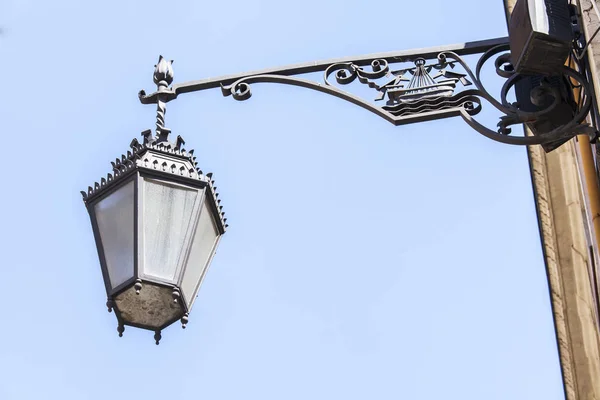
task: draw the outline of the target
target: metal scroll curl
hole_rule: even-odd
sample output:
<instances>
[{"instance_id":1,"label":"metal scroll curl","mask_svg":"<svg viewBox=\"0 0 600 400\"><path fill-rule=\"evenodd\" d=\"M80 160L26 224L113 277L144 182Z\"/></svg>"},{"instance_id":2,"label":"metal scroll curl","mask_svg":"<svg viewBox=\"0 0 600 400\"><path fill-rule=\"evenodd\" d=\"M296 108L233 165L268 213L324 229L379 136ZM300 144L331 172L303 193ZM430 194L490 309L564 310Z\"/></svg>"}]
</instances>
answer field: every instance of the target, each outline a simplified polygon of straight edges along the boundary
<instances>
[{"instance_id":1,"label":"metal scroll curl","mask_svg":"<svg viewBox=\"0 0 600 400\"><path fill-rule=\"evenodd\" d=\"M335 96L350 102L376 114L393 123L395 122L392 114L372 103L365 101L359 97L335 87L304 79L274 74L261 74L259 75L254 75L241 78L229 85L221 85L221 91L224 96L232 96L235 100L242 101L249 99L252 94L250 85L254 83L276 83L297 86L307 88Z\"/></svg>"},{"instance_id":2,"label":"metal scroll curl","mask_svg":"<svg viewBox=\"0 0 600 400\"><path fill-rule=\"evenodd\" d=\"M322 84L299 78L295 78L277 74L262 74L243 77L228 85L221 85L222 94L225 96L232 96L235 100L242 101L249 99L252 95L250 84L255 83L280 83L309 88L344 98L352 97L354 102L360 99L336 88L328 81L328 77L331 73L336 72L335 76L338 83L343 85L351 83L357 79L362 83L367 85L372 88L378 88L373 80L382 78L389 73L389 66L387 61L383 59L376 59L371 62L372 71L368 71L352 63L341 63L333 64L326 69L325 76L325 88Z\"/></svg>"},{"instance_id":3,"label":"metal scroll curl","mask_svg":"<svg viewBox=\"0 0 600 400\"><path fill-rule=\"evenodd\" d=\"M542 135L521 137L509 136L511 132L510 125L532 123L552 113L561 102L561 95L556 87L550 85L542 79L541 85L533 89L530 94L532 104L541 105L541 100L550 96L553 101L544 108L533 112L521 109L518 104L507 101L508 94L520 80L527 77L515 73L510 61L509 45L501 45L490 49L482 55L477 64L475 75L461 57L452 52L439 53L438 59L442 62L454 61L460 64L477 88L478 95L486 100L505 115L500 118L497 131L491 130L473 118L472 114L461 110L460 115L471 127L486 137L506 144L529 145L549 143L572 137L578 134L595 134L596 130L586 124L581 123L589 112L592 103L590 86L583 76L573 69L566 67L561 71L563 77L567 78L569 82L575 82L582 92L582 97L577 110L570 121ZM481 72L484 64L496 55L495 62L496 74L507 79L501 90L500 101L496 100L485 88L481 80Z\"/></svg>"},{"instance_id":4,"label":"metal scroll curl","mask_svg":"<svg viewBox=\"0 0 600 400\"><path fill-rule=\"evenodd\" d=\"M332 86L329 80L330 75L335 72L335 78L338 84L344 85L353 82L357 77L361 83L366 84L370 87L378 89L380 87L373 81L382 78L389 74L390 70L388 62L384 59L375 59L371 61L372 71L368 71L361 67L353 63L336 63L331 65L325 70L324 79L326 85Z\"/></svg>"}]
</instances>

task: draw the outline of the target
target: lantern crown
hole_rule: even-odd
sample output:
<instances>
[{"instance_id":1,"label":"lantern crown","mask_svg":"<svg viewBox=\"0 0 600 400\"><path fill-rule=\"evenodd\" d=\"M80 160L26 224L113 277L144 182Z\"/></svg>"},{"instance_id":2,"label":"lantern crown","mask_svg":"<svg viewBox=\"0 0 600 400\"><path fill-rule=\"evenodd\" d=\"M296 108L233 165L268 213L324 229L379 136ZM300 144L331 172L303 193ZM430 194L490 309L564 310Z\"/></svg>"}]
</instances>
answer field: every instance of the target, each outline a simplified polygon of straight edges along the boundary
<instances>
[{"instance_id":1,"label":"lantern crown","mask_svg":"<svg viewBox=\"0 0 600 400\"><path fill-rule=\"evenodd\" d=\"M101 179L92 186L88 186L87 191L80 191L83 199L86 204L106 191L109 190L131 171L140 168L164 172L183 177L200 181L207 185L215 202L220 204L219 195L216 189L215 182L212 178L213 174L210 172L206 174L198 167L198 162L193 150L187 151L181 146L185 144L184 139L178 135L175 143L169 141L166 134L153 136L151 130L146 130L141 133L143 137L143 143L134 138L129 145L131 150L112 161L112 173L108 173L106 177ZM219 218L223 232L228 226L220 205ZM153 153L176 157L170 162L152 156Z\"/></svg>"}]
</instances>

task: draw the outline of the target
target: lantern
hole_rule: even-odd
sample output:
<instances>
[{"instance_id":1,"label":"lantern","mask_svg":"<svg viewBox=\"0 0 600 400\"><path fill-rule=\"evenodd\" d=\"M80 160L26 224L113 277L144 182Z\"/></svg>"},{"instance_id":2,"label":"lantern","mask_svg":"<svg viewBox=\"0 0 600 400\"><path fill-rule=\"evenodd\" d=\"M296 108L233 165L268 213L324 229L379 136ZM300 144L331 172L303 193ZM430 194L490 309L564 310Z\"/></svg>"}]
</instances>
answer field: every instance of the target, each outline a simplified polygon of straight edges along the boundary
<instances>
[{"instance_id":1,"label":"lantern","mask_svg":"<svg viewBox=\"0 0 600 400\"><path fill-rule=\"evenodd\" d=\"M108 299L107 304L109 311L114 310L118 321L118 333L122 336L125 325L152 330L158 345L161 335L161 330L180 319L184 329L188 321L188 316L221 237L227 227L210 172L205 175L197 166L193 151L187 152L181 148L183 141L179 136L176 143L169 142L166 135L152 136L150 131L145 131L143 144L134 139L130 144L131 150L112 163L113 171L82 194L90 216Z\"/></svg>"}]
</instances>

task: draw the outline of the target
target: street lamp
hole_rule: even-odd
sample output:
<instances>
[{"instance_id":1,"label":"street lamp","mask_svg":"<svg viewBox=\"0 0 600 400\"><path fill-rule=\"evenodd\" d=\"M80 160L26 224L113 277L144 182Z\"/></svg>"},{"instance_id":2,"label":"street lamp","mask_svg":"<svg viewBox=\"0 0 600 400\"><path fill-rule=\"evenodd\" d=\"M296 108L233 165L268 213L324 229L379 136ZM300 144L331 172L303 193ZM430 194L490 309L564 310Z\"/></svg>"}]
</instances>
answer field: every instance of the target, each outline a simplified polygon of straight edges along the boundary
<instances>
[{"instance_id":1,"label":"street lamp","mask_svg":"<svg viewBox=\"0 0 600 400\"><path fill-rule=\"evenodd\" d=\"M133 140L127 153L113 163L113 172L82 194L90 215L108 297L107 306L117 314L119 335L126 325L153 330L157 345L163 329L180 318L184 328L195 297L221 237L227 227L211 175L197 169L193 151L186 152L182 147L184 141L179 135L174 143L169 141L170 130L164 126L167 103L182 94L220 87L223 95L242 101L251 97L251 84L265 82L295 85L332 95L355 104L396 125L459 116L476 131L493 140L514 145L542 145L546 151L551 151L576 134L587 134L595 139L598 131L586 122L596 123L597 110L590 114L593 105L588 73L585 67L583 37L573 34L573 42L553 40L553 31L541 32L540 15L529 11L539 9L526 6L516 7L524 16L512 25L510 44L519 51L518 57L511 57L508 37L434 48L384 53L301 64L172 85L173 77L172 62L160 57L153 73L157 91L148 95L140 90L139 97L142 104L157 104L156 135L149 130L142 132L143 143ZM497 74L506 80L498 97L492 96L486 89L481 78L483 67L491 59ZM496 129L489 129L474 118L483 108L483 100L501 113ZM374 100L366 100L340 88L355 83L363 84L376 92ZM527 124L534 135L521 137L512 135L511 126ZM570 11L565 7L549 7L548 19L557 18ZM318 82L293 76L322 71L324 81ZM552 62L540 67L536 54L552 54ZM473 71L463 56L480 55ZM565 66L561 54L573 56L574 69ZM509 102L508 97L513 88L518 102ZM574 88L578 89L578 99L573 98Z\"/></svg>"},{"instance_id":2,"label":"street lamp","mask_svg":"<svg viewBox=\"0 0 600 400\"><path fill-rule=\"evenodd\" d=\"M82 193L92 224L108 298L107 305L109 312L114 309L118 322L118 331L121 337L126 325L153 330L157 345L161 337L161 330L178 320L186 327L188 316L219 241L227 226L211 173L205 174L198 168L192 151L188 152L182 148L184 141L179 135L175 143L168 141L169 130L164 127L164 103L158 101L157 135L153 137L150 130L143 132L143 143L133 140L130 145L130 150L112 163L113 171ZM161 57L155 68L154 79L160 91L169 85L173 78L171 63Z\"/></svg>"}]
</instances>

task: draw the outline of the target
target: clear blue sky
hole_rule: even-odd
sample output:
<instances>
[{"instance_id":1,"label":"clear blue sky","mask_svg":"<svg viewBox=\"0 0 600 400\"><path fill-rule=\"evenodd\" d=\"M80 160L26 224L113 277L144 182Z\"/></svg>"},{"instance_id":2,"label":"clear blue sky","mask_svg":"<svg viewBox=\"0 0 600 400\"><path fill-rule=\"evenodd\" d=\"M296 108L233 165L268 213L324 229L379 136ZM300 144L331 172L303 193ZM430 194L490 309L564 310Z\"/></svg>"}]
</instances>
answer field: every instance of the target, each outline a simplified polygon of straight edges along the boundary
<instances>
[{"instance_id":1,"label":"clear blue sky","mask_svg":"<svg viewBox=\"0 0 600 400\"><path fill-rule=\"evenodd\" d=\"M1 0L0 5L0 75L3 80L0 101L4 142L0 229L3 313L0 335L0 399L155 399L266 400L399 399L422 400L563 400L561 377L525 149L498 144L476 134L458 118L398 128L358 107L323 94L289 86L254 85L254 97L245 103L222 97L219 90L183 96L168 105L167 126L187 140L204 171L213 171L230 224L184 332L177 324L164 331L161 346L154 346L151 332L129 328L119 339L114 315L106 312L104 289L89 220L79 192L111 170L109 162L121 154L140 132L154 126L154 107L138 104L137 91L153 91L152 72L159 54L174 60L176 82L310 60L440 45L506 35L502 0L424 1L273 1L65 1Z\"/></svg>"}]
</instances>

